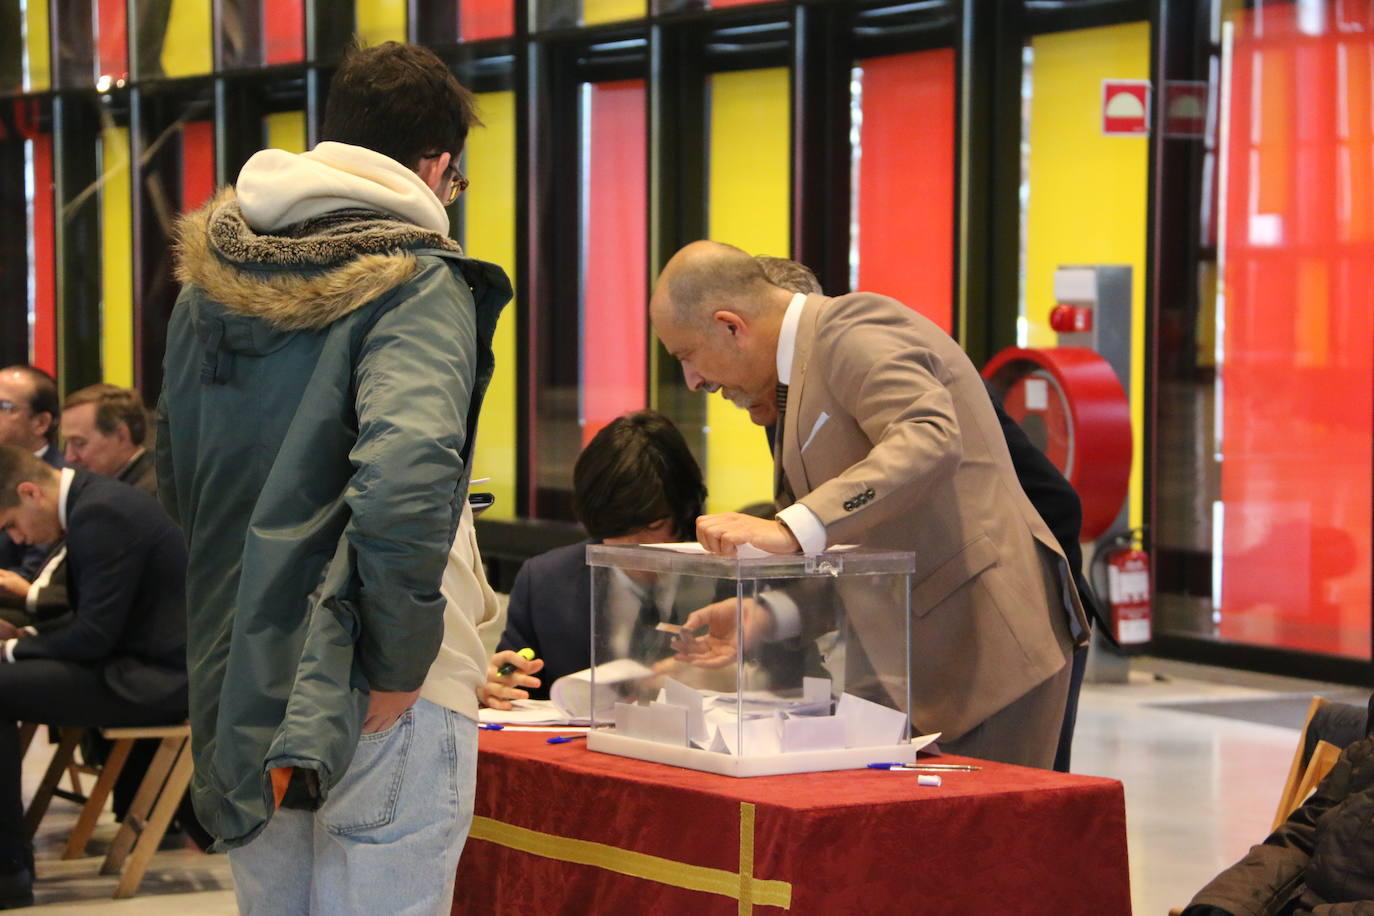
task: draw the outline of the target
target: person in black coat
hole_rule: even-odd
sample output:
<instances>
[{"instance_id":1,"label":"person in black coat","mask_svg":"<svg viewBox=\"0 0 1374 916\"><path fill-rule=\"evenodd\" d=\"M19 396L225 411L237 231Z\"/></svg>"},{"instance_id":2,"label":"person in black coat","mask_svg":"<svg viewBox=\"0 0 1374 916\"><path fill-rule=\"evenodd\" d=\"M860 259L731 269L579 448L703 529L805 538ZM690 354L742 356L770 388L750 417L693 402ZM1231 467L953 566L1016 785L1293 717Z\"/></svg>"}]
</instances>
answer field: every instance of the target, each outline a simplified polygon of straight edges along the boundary
<instances>
[{"instance_id":1,"label":"person in black coat","mask_svg":"<svg viewBox=\"0 0 1374 916\"><path fill-rule=\"evenodd\" d=\"M74 614L67 625L35 636L7 625L0 643L0 908L31 903L32 859L22 840L21 768L18 722L70 726L132 726L183 722L186 714L185 613L186 550L183 535L152 497L124 484L77 469L53 470L23 448L0 444L0 526L19 544L52 542L66 536L69 601Z\"/></svg>"},{"instance_id":2,"label":"person in black coat","mask_svg":"<svg viewBox=\"0 0 1374 916\"><path fill-rule=\"evenodd\" d=\"M590 582L585 559L587 543L644 544L691 540L706 497L701 472L681 434L666 416L647 409L617 418L596 434L576 461L573 478L574 512L593 540L554 549L528 560L521 568L512 587L507 624L495 655L489 661L487 682L480 691L483 704L496 708L509 709L511 700L528 698L547 699L549 686L561 676L586 669L590 663ZM497 673L501 664L512 663L518 669L503 677ZM530 662L516 654L525 647L538 655Z\"/></svg>"},{"instance_id":3,"label":"person in black coat","mask_svg":"<svg viewBox=\"0 0 1374 916\"><path fill-rule=\"evenodd\" d=\"M1216 877L1193 898L1182 916L1296 916L1301 913L1328 916L1366 916L1374 912L1374 811L1374 738L1366 737L1347 746L1313 794L1262 843L1252 847L1245 857Z\"/></svg>"}]
</instances>

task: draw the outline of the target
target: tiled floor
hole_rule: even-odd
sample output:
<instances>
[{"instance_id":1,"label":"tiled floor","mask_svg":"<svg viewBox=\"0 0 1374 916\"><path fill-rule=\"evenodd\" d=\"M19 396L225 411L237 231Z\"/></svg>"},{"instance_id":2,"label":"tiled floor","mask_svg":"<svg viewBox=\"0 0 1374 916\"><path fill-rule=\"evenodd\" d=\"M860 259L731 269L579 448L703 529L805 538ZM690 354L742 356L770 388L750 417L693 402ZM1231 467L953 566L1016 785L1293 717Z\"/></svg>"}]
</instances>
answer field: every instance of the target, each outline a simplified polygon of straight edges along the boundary
<instances>
[{"instance_id":1,"label":"tiled floor","mask_svg":"<svg viewBox=\"0 0 1374 916\"><path fill-rule=\"evenodd\" d=\"M1082 699L1074 762L1075 771L1122 779L1126 793L1134 912L1154 916L1186 902L1199 887L1266 834L1296 741L1301 714L1287 727L1158 707L1198 701L1275 697L1309 697L1314 691L1354 701L1363 695L1352 689L1139 658L1128 684L1087 685ZM39 833L37 898L43 913L228 914L235 912L227 859L169 847L155 856L139 897L117 902L109 899L116 879L98 876L99 857L63 862L57 858L77 809L57 800ZM35 783L47 761L37 746L26 761L26 777ZM115 828L111 821L98 831L92 851L100 854Z\"/></svg>"}]
</instances>

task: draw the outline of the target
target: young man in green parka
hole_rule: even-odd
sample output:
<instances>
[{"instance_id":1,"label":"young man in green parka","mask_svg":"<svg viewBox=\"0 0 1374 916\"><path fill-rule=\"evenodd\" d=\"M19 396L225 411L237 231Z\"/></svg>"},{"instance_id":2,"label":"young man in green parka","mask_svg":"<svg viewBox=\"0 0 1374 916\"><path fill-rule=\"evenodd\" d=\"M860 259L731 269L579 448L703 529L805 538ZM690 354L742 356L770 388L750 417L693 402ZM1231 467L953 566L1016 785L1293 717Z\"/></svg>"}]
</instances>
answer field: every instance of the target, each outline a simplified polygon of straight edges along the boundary
<instances>
[{"instance_id":1,"label":"young man in green parka","mask_svg":"<svg viewBox=\"0 0 1374 916\"><path fill-rule=\"evenodd\" d=\"M188 535L189 693L195 767L192 794L199 817L230 855L241 912L271 914L449 912L457 860L471 821L476 744L476 695L503 622L481 570L466 499L477 416L493 370L492 335L511 286L500 268L468 258L450 238L447 207L468 184L457 169L469 127L477 123L473 98L432 52L391 42L347 54L330 86L320 144L303 154L264 149L245 163L236 183L178 226L176 271L184 286L169 327L157 446L161 497Z\"/></svg>"}]
</instances>

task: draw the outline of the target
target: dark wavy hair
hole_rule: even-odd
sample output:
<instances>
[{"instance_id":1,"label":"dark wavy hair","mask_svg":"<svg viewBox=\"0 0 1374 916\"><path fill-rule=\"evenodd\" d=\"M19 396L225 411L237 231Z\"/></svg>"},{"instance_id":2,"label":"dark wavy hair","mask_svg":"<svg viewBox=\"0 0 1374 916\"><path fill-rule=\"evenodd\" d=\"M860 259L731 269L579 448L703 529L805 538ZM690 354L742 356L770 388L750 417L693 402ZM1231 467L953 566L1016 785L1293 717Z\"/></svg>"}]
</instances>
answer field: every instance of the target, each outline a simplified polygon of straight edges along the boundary
<instances>
[{"instance_id":1,"label":"dark wavy hair","mask_svg":"<svg viewBox=\"0 0 1374 916\"><path fill-rule=\"evenodd\" d=\"M439 57L425 47L391 41L372 47L362 47L354 40L330 84L320 138L360 146L386 155L415 171L422 158L448 152L456 159L463 150L470 126L480 125L473 94L463 87Z\"/></svg>"},{"instance_id":2,"label":"dark wavy hair","mask_svg":"<svg viewBox=\"0 0 1374 916\"><path fill-rule=\"evenodd\" d=\"M599 431L579 456L573 474L573 507L576 515L592 538L619 537L649 526L665 518L672 518L674 535L681 541L695 538L695 518L701 514L706 496L701 470L677 427L665 415L649 409L621 416Z\"/></svg>"}]
</instances>

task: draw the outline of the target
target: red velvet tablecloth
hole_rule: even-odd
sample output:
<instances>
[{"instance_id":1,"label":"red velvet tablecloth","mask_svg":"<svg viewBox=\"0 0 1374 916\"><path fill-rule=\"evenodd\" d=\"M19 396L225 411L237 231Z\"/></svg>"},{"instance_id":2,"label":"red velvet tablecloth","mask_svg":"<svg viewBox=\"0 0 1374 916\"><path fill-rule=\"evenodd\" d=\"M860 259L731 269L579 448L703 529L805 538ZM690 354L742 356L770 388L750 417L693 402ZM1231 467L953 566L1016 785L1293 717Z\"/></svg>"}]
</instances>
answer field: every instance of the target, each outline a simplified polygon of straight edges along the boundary
<instances>
[{"instance_id":1,"label":"red velvet tablecloth","mask_svg":"<svg viewBox=\"0 0 1374 916\"><path fill-rule=\"evenodd\" d=\"M938 762L976 762L982 771L945 773L942 787L918 787L916 775L866 769L756 778L733 778L588 751L584 741L549 746L546 733L482 732L474 822L458 871L454 914L597 914L849 914L1039 914L1101 916L1130 913L1123 789L1120 782L944 756Z\"/></svg>"}]
</instances>

